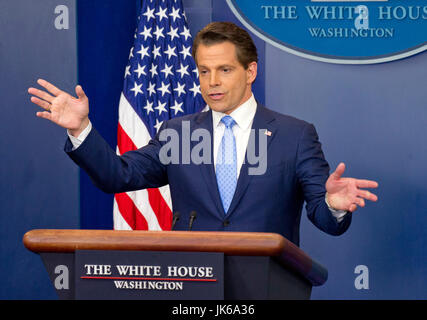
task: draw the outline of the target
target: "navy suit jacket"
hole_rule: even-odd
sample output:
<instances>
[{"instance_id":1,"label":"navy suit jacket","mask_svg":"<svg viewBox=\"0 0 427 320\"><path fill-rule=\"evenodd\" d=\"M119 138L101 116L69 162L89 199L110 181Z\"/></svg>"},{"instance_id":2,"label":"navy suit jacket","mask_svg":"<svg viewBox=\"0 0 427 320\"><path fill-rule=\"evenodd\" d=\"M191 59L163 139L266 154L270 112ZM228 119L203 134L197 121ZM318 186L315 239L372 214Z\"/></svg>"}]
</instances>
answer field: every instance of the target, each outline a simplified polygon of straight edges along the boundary
<instances>
[{"instance_id":1,"label":"navy suit jacket","mask_svg":"<svg viewBox=\"0 0 427 320\"><path fill-rule=\"evenodd\" d=\"M245 161L242 166L233 200L227 213L224 212L217 185L212 153L209 163L203 164L162 164L159 158L159 150L166 142L159 140L159 134L148 145L138 150L129 152L119 157L115 153L94 128L80 147L73 151L71 141L67 141L65 150L75 163L87 172L96 186L108 193L117 193L140 189L158 187L169 184L174 212L179 211L181 215L173 230L188 230L190 211L197 211L197 216L193 224L193 230L271 232L280 234L299 246L299 231L302 208L305 201L308 218L319 228L330 235L339 235L346 231L351 221L351 213L347 213L344 219L338 224L325 203L325 183L329 175L329 166L324 157L314 126L304 121L277 113L258 104L252 127L256 134L265 134L265 129L272 133L267 136L267 169L264 175L249 175L248 170L251 164ZM200 128L213 132L212 112L208 111L168 120L160 130L170 128L181 134L183 121L189 121L191 131ZM191 147L199 143L193 140Z\"/></svg>"}]
</instances>

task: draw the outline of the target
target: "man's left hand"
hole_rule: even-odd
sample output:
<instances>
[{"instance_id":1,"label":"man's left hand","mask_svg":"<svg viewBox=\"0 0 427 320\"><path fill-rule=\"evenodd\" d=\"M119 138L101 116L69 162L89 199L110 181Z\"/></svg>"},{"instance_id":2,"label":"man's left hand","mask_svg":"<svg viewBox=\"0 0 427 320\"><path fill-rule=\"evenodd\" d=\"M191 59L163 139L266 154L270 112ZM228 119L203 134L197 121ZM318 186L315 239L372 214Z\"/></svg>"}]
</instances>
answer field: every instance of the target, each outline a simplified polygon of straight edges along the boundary
<instances>
[{"instance_id":1,"label":"man's left hand","mask_svg":"<svg viewBox=\"0 0 427 320\"><path fill-rule=\"evenodd\" d=\"M374 194L366 190L360 188L377 188L379 184L375 181L362 179L348 178L343 178L342 175L345 170L345 164L340 162L335 171L329 177L326 183L326 188L327 192L326 197L328 203L333 209L354 212L359 207L365 207L365 200L377 201L378 197Z\"/></svg>"}]
</instances>

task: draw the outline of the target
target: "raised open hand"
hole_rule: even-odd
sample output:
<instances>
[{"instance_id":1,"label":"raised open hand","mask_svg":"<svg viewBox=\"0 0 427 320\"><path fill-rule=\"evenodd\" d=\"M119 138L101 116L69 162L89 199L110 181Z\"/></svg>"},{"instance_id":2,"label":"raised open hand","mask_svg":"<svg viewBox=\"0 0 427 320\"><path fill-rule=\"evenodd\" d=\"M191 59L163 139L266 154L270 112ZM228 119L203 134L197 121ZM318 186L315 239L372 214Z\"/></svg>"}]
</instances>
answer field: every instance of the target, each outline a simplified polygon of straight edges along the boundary
<instances>
[{"instance_id":1,"label":"raised open hand","mask_svg":"<svg viewBox=\"0 0 427 320\"><path fill-rule=\"evenodd\" d=\"M361 188L377 188L379 184L375 181L351 178L343 178L342 175L345 170L345 164L340 162L335 171L331 174L326 183L327 197L328 204L333 208L337 210L341 210L353 212L359 207L365 207L365 200L376 201L378 200L377 196L369 191L360 189Z\"/></svg>"},{"instance_id":2,"label":"raised open hand","mask_svg":"<svg viewBox=\"0 0 427 320\"><path fill-rule=\"evenodd\" d=\"M40 86L44 87L48 92L34 88L29 88L27 93L35 95L31 97L31 101L47 111L36 112L37 116L51 121L60 126L69 130L72 135L77 136L84 130L89 123L89 101L81 86L77 85L75 89L78 99L59 89L52 84L40 78L37 82Z\"/></svg>"}]
</instances>

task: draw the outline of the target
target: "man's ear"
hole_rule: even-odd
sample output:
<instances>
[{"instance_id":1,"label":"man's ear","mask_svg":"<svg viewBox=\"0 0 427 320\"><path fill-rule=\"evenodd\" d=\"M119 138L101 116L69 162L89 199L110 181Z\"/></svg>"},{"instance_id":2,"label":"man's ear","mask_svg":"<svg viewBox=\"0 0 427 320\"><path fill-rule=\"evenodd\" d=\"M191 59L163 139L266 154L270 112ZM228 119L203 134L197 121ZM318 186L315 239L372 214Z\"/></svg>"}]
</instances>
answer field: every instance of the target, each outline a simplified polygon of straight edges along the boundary
<instances>
[{"instance_id":1,"label":"man's ear","mask_svg":"<svg viewBox=\"0 0 427 320\"><path fill-rule=\"evenodd\" d=\"M251 84L255 81L257 74L257 62L253 61L254 62L249 63L247 69L246 68L247 76L247 84Z\"/></svg>"}]
</instances>

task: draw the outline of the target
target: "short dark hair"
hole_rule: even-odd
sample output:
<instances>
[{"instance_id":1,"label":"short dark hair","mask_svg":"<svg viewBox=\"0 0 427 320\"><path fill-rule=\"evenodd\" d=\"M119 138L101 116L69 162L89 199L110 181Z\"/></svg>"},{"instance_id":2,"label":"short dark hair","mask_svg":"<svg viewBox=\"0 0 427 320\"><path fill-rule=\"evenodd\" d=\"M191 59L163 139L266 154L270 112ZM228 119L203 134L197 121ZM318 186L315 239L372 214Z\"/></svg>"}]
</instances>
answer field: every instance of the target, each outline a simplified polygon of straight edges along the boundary
<instances>
[{"instance_id":1,"label":"short dark hair","mask_svg":"<svg viewBox=\"0 0 427 320\"><path fill-rule=\"evenodd\" d=\"M212 22L198 32L193 42L192 53L193 57L196 62L196 54L198 46L202 44L207 46L222 43L228 41L232 43L236 46L236 52L238 60L246 70L251 62L258 62L258 58L257 49L252 39L247 31L230 22Z\"/></svg>"}]
</instances>

